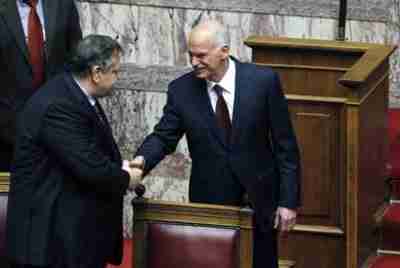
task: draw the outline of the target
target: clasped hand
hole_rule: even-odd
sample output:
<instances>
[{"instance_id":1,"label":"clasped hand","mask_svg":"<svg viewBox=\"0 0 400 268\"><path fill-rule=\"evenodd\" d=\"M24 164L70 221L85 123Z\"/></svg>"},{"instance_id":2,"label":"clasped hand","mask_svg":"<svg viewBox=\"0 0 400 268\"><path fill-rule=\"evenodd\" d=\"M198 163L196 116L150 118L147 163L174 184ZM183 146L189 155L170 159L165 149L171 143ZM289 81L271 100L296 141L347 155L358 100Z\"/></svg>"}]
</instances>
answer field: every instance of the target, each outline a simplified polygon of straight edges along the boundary
<instances>
[{"instance_id":1,"label":"clasped hand","mask_svg":"<svg viewBox=\"0 0 400 268\"><path fill-rule=\"evenodd\" d=\"M130 161L128 160L123 160L122 169L129 173L130 178L129 189L133 189L142 181L143 177L143 171L145 163L143 156L137 156L136 158Z\"/></svg>"}]
</instances>

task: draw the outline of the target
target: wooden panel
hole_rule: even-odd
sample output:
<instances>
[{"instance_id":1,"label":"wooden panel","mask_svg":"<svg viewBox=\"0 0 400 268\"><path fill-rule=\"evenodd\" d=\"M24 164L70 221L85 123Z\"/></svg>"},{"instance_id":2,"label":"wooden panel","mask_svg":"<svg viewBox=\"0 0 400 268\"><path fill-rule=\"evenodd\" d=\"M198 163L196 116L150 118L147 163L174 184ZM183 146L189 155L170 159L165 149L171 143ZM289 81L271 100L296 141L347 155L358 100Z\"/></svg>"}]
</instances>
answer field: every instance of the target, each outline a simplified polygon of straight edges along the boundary
<instances>
[{"instance_id":1,"label":"wooden panel","mask_svg":"<svg viewBox=\"0 0 400 268\"><path fill-rule=\"evenodd\" d=\"M295 268L340 268L345 267L345 242L344 237L338 237L326 235L314 235L299 233L291 233L288 237L280 239L279 245L280 259L287 259L295 262ZM300 247L297 245L303 245Z\"/></svg>"},{"instance_id":2,"label":"wooden panel","mask_svg":"<svg viewBox=\"0 0 400 268\"><path fill-rule=\"evenodd\" d=\"M384 157L387 128L386 130L387 114L388 88L388 79L386 78L360 106L359 158L358 205L358 236L359 252L358 259L362 260L375 251L378 245L373 216L383 202L385 194L385 185L384 181L385 167L385 155Z\"/></svg>"},{"instance_id":3,"label":"wooden panel","mask_svg":"<svg viewBox=\"0 0 400 268\"><path fill-rule=\"evenodd\" d=\"M334 51L321 51L304 49L274 48L261 48L253 51L253 61L261 63L275 63L295 65L323 66L333 66L337 67L348 68L352 66L356 61L364 52L357 52L346 54L340 54L340 58L338 52Z\"/></svg>"},{"instance_id":4,"label":"wooden panel","mask_svg":"<svg viewBox=\"0 0 400 268\"><path fill-rule=\"evenodd\" d=\"M347 97L348 89L342 86L336 84L337 80L345 73L341 71L318 70L318 69L311 70L293 67L291 68L273 68L280 76L281 81L283 89L286 94L296 94L317 96L326 97Z\"/></svg>"},{"instance_id":5,"label":"wooden panel","mask_svg":"<svg viewBox=\"0 0 400 268\"><path fill-rule=\"evenodd\" d=\"M358 170L359 142L358 138L359 132L359 108L356 106L350 106L347 108L346 129L346 140L347 138L346 147L346 188L345 197L346 203L346 233L347 237L346 254L347 255L346 262L346 267L351 268L357 268L358 242L358 232L357 234L358 222L357 214L358 208L358 190L359 168Z\"/></svg>"},{"instance_id":6,"label":"wooden panel","mask_svg":"<svg viewBox=\"0 0 400 268\"><path fill-rule=\"evenodd\" d=\"M344 105L332 103L326 104L298 101L289 101L289 107L296 134L301 152L302 168L302 206L299 212L299 223L308 225L331 226L342 228L341 223L340 215L342 215L341 208L337 206L342 190L340 186L343 179L339 176L338 167L340 160L338 149L340 140L339 123L340 112Z\"/></svg>"},{"instance_id":7,"label":"wooden panel","mask_svg":"<svg viewBox=\"0 0 400 268\"><path fill-rule=\"evenodd\" d=\"M303 49L307 49L315 51L336 51L341 53L339 54L346 54L356 52L363 52L369 49L377 47L384 47L380 45L360 42L349 42L326 40L316 39L294 38L281 37L263 36L250 36L245 40L245 44L255 48L255 50L261 49L266 47L273 48L282 48Z\"/></svg>"}]
</instances>

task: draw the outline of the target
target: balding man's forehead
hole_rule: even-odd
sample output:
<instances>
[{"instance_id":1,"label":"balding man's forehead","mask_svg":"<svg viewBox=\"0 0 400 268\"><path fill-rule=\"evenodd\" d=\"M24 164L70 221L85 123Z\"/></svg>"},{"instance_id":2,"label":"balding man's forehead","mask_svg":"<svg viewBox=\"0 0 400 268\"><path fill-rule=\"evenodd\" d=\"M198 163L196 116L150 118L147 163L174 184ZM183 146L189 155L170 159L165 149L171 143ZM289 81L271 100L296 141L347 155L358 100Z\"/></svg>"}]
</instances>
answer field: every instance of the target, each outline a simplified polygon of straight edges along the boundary
<instances>
[{"instance_id":1,"label":"balding man's forehead","mask_svg":"<svg viewBox=\"0 0 400 268\"><path fill-rule=\"evenodd\" d=\"M215 45L215 37L213 33L209 31L201 29L197 29L199 30L192 31L189 36L188 41L189 45L196 45L201 44L205 46L209 46L211 47Z\"/></svg>"}]
</instances>

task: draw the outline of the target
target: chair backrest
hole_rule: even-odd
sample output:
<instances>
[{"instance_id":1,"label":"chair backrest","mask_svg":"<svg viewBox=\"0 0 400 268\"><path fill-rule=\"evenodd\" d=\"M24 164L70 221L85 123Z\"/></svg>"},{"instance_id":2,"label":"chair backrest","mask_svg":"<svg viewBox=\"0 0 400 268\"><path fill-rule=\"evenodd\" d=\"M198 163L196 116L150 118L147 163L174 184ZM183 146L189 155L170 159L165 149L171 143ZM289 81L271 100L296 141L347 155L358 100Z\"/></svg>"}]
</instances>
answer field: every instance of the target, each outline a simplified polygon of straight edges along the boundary
<instances>
[{"instance_id":1,"label":"chair backrest","mask_svg":"<svg viewBox=\"0 0 400 268\"><path fill-rule=\"evenodd\" d=\"M207 267L230 268L251 268L253 250L252 217L253 211L247 208L203 204L154 201L141 198L133 199L134 215L134 228L133 232L134 248L134 268L202 268Z\"/></svg>"},{"instance_id":2,"label":"chair backrest","mask_svg":"<svg viewBox=\"0 0 400 268\"><path fill-rule=\"evenodd\" d=\"M386 176L388 177L389 189L389 193L388 195L391 202L394 200L400 200L400 123L400 108L391 108L388 112L388 143L386 171Z\"/></svg>"},{"instance_id":3,"label":"chair backrest","mask_svg":"<svg viewBox=\"0 0 400 268\"><path fill-rule=\"evenodd\" d=\"M389 170L388 175L393 178L400 178L400 109L391 108L393 109L389 109L388 116L388 141L389 151L388 160Z\"/></svg>"},{"instance_id":4,"label":"chair backrest","mask_svg":"<svg viewBox=\"0 0 400 268\"><path fill-rule=\"evenodd\" d=\"M9 182L9 173L0 173L0 267L4 268L9 267L8 260L6 256L5 249L5 231L6 227L7 207L8 200Z\"/></svg>"}]
</instances>

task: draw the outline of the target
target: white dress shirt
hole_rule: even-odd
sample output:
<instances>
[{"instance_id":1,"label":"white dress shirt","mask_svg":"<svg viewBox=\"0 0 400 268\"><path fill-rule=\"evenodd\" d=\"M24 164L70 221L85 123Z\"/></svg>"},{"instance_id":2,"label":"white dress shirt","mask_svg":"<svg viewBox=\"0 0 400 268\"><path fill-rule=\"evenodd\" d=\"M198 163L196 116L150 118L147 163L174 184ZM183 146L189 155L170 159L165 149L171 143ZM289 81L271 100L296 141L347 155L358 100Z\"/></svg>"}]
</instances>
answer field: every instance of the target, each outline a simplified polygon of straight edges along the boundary
<instances>
[{"instance_id":1,"label":"white dress shirt","mask_svg":"<svg viewBox=\"0 0 400 268\"><path fill-rule=\"evenodd\" d=\"M16 0L18 10L20 17L21 22L26 42L28 39L28 19L30 10L30 6L27 4L22 0ZM45 20L43 10L43 5L42 0L38 0L38 2L36 6L36 11L39 17L42 26L43 36L43 40L46 40L45 29ZM56 0L49 0L52 1L58 1Z\"/></svg>"},{"instance_id":2,"label":"white dress shirt","mask_svg":"<svg viewBox=\"0 0 400 268\"><path fill-rule=\"evenodd\" d=\"M211 81L207 81L207 87L208 93L214 113L216 110L216 105L218 97L216 92L213 89L214 85L217 84L224 89L223 92L223 96L228 108L229 115L232 122L235 93L235 88L236 68L235 63L232 59L228 58L228 68L225 74L221 80L217 83Z\"/></svg>"}]
</instances>

